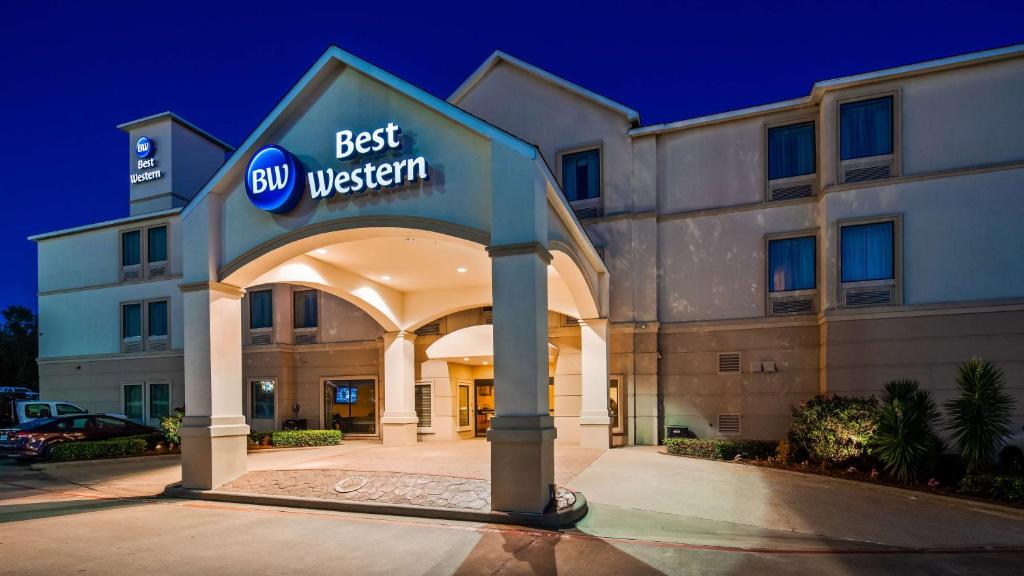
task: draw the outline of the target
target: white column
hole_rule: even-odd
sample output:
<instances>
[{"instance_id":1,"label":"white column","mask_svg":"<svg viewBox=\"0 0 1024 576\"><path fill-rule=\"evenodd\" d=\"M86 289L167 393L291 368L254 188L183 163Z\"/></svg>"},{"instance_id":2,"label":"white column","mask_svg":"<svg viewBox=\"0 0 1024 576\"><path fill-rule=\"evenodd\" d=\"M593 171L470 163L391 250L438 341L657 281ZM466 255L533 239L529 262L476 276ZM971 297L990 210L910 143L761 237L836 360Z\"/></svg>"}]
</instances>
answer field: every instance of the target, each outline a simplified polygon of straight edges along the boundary
<instances>
[{"instance_id":1,"label":"white column","mask_svg":"<svg viewBox=\"0 0 1024 576\"><path fill-rule=\"evenodd\" d=\"M587 319L580 321L582 352L582 391L580 421L580 445L585 448L606 449L610 448L610 423L608 381L607 319Z\"/></svg>"},{"instance_id":2,"label":"white column","mask_svg":"<svg viewBox=\"0 0 1024 576\"><path fill-rule=\"evenodd\" d=\"M245 473L248 428L242 412L241 289L213 282L200 282L182 286L184 313L184 352L185 416L180 433L182 441L182 485L187 488L212 489Z\"/></svg>"},{"instance_id":3,"label":"white column","mask_svg":"<svg viewBox=\"0 0 1024 576\"><path fill-rule=\"evenodd\" d=\"M414 396L415 376L414 344L415 334L401 331L384 333L384 411L381 418L383 444L392 445L408 445L417 443L417 424L418 420L415 410Z\"/></svg>"},{"instance_id":4,"label":"white column","mask_svg":"<svg viewBox=\"0 0 1024 576\"><path fill-rule=\"evenodd\" d=\"M495 371L495 414L486 438L491 444L492 509L528 513L543 513L550 503L554 484L553 442L555 437L554 423L548 412L547 299L547 266L550 256L545 248L537 242L517 245L489 248L492 264Z\"/></svg>"}]
</instances>

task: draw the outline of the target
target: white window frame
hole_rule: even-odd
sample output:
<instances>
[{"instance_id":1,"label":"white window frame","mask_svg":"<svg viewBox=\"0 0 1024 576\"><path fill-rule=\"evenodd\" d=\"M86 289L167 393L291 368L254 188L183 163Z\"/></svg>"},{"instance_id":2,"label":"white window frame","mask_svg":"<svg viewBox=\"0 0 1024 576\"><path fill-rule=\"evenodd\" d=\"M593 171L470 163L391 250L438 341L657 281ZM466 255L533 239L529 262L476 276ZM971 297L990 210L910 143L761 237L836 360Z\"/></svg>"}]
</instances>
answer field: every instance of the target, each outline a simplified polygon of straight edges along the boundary
<instances>
[{"instance_id":1,"label":"white window frame","mask_svg":"<svg viewBox=\"0 0 1024 576\"><path fill-rule=\"evenodd\" d=\"M164 278L170 275L171 245L171 239L169 222L163 222L143 227L140 241L142 249L142 253L140 256L140 264L145 263L144 270L145 278ZM167 246L166 248L167 252L165 260L153 262L149 261L148 247L148 234L151 229L161 227L165 229L166 242ZM165 270L163 274L152 275L152 270L156 264L162 264Z\"/></svg>"},{"instance_id":2,"label":"white window frame","mask_svg":"<svg viewBox=\"0 0 1024 576\"><path fill-rule=\"evenodd\" d=\"M148 419L148 389L145 381L126 381L120 383L120 396L119 411L129 420L146 426ZM128 416L125 404L126 397L124 389L129 386L139 386L142 390L142 417L140 422L132 419Z\"/></svg>"},{"instance_id":3,"label":"white window frame","mask_svg":"<svg viewBox=\"0 0 1024 576\"><path fill-rule=\"evenodd\" d=\"M155 298L144 301L142 315L144 347L145 351L152 351L152 342L155 341L166 345L163 349L157 351L166 351L171 349L171 320L172 316L171 309L171 301L168 296L163 298ZM156 302L166 302L167 318L166 317L167 334L163 336L154 336L152 338L149 334L149 326L150 322L149 305Z\"/></svg>"},{"instance_id":4,"label":"white window frame","mask_svg":"<svg viewBox=\"0 0 1024 576\"><path fill-rule=\"evenodd\" d=\"M902 217L898 213L878 216L854 218L838 220L835 226L836 242L836 266L837 306L841 308L857 308L888 307L902 305L903 300L902 295L903 290ZM852 282L842 282L842 231L844 227L879 223L893 222L893 278L889 279ZM850 307L846 306L846 293L848 289L868 288L873 287L891 287L893 295L892 301L888 304L881 304L874 306L862 306Z\"/></svg>"},{"instance_id":5,"label":"white window frame","mask_svg":"<svg viewBox=\"0 0 1024 576\"><path fill-rule=\"evenodd\" d=\"M797 316L817 313L820 309L819 288L822 282L822 277L820 267L821 246L820 231L816 227L797 231L780 233L766 234L764 240L764 288L766 296L765 311L765 316ZM769 246L771 241L806 237L815 237L815 256L814 260L815 270L815 289L808 289L771 292L771 267ZM773 301L809 297L813 299L811 311L803 313L774 314L772 310Z\"/></svg>"},{"instance_id":6,"label":"white window frame","mask_svg":"<svg viewBox=\"0 0 1024 576\"><path fill-rule=\"evenodd\" d=\"M901 91L897 89L854 95L836 100L834 112L835 118L835 142L836 180L839 185L847 184L845 177L845 169L868 165L880 164L889 161L891 167L890 178L864 181L850 184L882 182L901 176L902 172L901 167L902 158L901 151ZM841 159L841 109L843 104L848 104L881 98L892 97L892 138L893 150L891 154L845 160Z\"/></svg>"},{"instance_id":7,"label":"white window frame","mask_svg":"<svg viewBox=\"0 0 1024 576\"><path fill-rule=\"evenodd\" d=\"M151 391L151 387L155 385L166 385L168 389L168 416L174 414L174 395L172 382L168 380L156 380L152 381L146 381L144 387L144 413L146 424L153 426L159 426L160 422L158 417L153 417L150 403L152 398Z\"/></svg>"},{"instance_id":8,"label":"white window frame","mask_svg":"<svg viewBox=\"0 0 1024 576\"><path fill-rule=\"evenodd\" d=\"M119 231L118 238L119 243L117 252L118 258L118 262L119 278L120 282L136 282L145 279L143 262L145 261L145 248L144 229L139 227L121 230ZM139 263L132 265L124 265L124 235L135 232L139 234L139 244L140 248ZM136 274L136 278L128 279L127 274L133 270Z\"/></svg>"},{"instance_id":9,"label":"white window frame","mask_svg":"<svg viewBox=\"0 0 1024 576\"><path fill-rule=\"evenodd\" d=\"M819 144L820 128L817 118L814 114L803 111L796 115L764 123L762 133L764 161L764 167L763 171L765 184L764 199L766 203L793 201L805 201L818 196L820 187L818 182L820 170ZM814 164L815 170L810 174L783 178L769 179L770 155L770 148L769 133L771 129L786 127L806 123L811 123L814 131ZM793 187L803 185L811 185L811 196L786 200L772 200L772 194L775 189Z\"/></svg>"},{"instance_id":10,"label":"white window frame","mask_svg":"<svg viewBox=\"0 0 1024 576\"><path fill-rule=\"evenodd\" d=\"M414 387L425 386L429 389L429 414L431 426L425 427L419 427L419 414L417 414L417 433L433 433L434 411L433 412L434 402L434 388L432 380L418 380L414 383Z\"/></svg>"},{"instance_id":11,"label":"white window frame","mask_svg":"<svg viewBox=\"0 0 1024 576\"><path fill-rule=\"evenodd\" d=\"M464 432L473 431L474 425L474 387L472 382L468 381L457 381L456 409L456 423L458 432ZM464 426L460 424L459 419L461 412L461 388L467 389L467 418L468 424Z\"/></svg>"},{"instance_id":12,"label":"white window frame","mask_svg":"<svg viewBox=\"0 0 1024 576\"><path fill-rule=\"evenodd\" d=\"M137 353L145 351L146 331L147 327L146 322L146 302L142 300L121 301L118 306L119 318L120 353ZM124 307L137 304L140 308L140 333L138 337L126 337L124 331ZM138 350L129 350L130 346L137 343Z\"/></svg>"}]
</instances>

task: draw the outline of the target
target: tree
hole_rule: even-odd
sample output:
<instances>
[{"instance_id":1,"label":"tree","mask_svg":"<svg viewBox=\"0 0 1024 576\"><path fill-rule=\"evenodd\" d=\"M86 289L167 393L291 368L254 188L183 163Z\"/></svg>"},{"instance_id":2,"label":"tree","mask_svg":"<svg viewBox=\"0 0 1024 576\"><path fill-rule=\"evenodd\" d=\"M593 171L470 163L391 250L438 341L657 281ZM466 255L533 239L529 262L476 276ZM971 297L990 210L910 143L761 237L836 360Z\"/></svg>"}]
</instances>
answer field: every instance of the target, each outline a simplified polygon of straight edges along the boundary
<instances>
[{"instance_id":1,"label":"tree","mask_svg":"<svg viewBox=\"0 0 1024 576\"><path fill-rule=\"evenodd\" d=\"M998 449L1010 434L1010 426L1014 400L1005 390L1003 372L991 363L977 358L973 358L960 365L956 381L960 394L945 404L950 417L948 428L963 460L969 471L974 471L992 462Z\"/></svg>"},{"instance_id":2,"label":"tree","mask_svg":"<svg viewBox=\"0 0 1024 576\"><path fill-rule=\"evenodd\" d=\"M36 361L38 354L38 323L36 315L27 307L14 305L8 307L2 311L3 322L0 326L0 386L26 387L38 391L38 366Z\"/></svg>"}]
</instances>

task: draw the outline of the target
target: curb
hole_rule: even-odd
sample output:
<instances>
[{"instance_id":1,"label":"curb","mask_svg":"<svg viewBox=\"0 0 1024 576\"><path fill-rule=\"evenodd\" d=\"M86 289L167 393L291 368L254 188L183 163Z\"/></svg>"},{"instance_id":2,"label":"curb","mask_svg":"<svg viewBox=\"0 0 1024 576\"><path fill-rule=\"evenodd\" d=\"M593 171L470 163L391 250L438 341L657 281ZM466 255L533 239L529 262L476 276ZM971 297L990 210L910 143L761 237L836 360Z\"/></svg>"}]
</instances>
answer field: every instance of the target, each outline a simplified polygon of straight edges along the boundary
<instances>
[{"instance_id":1,"label":"curb","mask_svg":"<svg viewBox=\"0 0 1024 576\"><path fill-rule=\"evenodd\" d=\"M551 529L570 528L580 521L588 512L587 502L582 493L574 492L576 500L573 506L562 511L541 514L514 513L495 511L480 511L432 507L345 501L293 496L277 496L209 490L184 489L177 483L166 487L162 495L166 497L232 503L363 513L475 522L519 525Z\"/></svg>"},{"instance_id":2,"label":"curb","mask_svg":"<svg viewBox=\"0 0 1024 576\"><path fill-rule=\"evenodd\" d=\"M174 459L180 459L181 453L176 453L172 454L164 454L141 456L105 458L59 462L36 462L29 465L28 469L32 471L45 471L57 468L80 467L84 467L117 464L127 464L141 462L158 461Z\"/></svg>"}]
</instances>

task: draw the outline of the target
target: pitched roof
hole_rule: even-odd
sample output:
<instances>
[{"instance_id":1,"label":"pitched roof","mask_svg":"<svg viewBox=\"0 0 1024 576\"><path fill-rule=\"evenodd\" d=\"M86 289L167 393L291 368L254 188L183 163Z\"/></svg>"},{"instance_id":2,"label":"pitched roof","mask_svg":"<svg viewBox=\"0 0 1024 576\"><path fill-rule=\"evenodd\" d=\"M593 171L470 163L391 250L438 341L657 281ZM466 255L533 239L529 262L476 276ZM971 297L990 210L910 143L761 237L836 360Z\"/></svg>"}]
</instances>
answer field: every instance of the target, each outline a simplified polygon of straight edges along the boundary
<instances>
[{"instance_id":1,"label":"pitched roof","mask_svg":"<svg viewBox=\"0 0 1024 576\"><path fill-rule=\"evenodd\" d=\"M530 159L538 158L536 147L478 118L408 82L335 46L330 46L296 83L208 181L181 213L182 218L187 217L191 211L218 183L225 174L238 164L259 139L292 104L299 96L303 94L328 65L336 61L402 93L437 113L488 139L499 141Z\"/></svg>"},{"instance_id":2,"label":"pitched roof","mask_svg":"<svg viewBox=\"0 0 1024 576\"><path fill-rule=\"evenodd\" d=\"M487 73L500 63L504 62L566 90L581 96L607 108L626 116L628 121L639 124L639 112L576 84L548 72L497 49L448 97L448 102L456 104L485 77Z\"/></svg>"}]
</instances>

